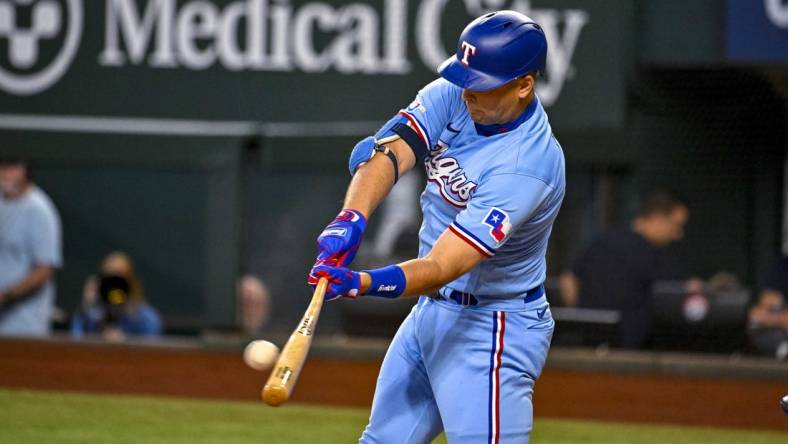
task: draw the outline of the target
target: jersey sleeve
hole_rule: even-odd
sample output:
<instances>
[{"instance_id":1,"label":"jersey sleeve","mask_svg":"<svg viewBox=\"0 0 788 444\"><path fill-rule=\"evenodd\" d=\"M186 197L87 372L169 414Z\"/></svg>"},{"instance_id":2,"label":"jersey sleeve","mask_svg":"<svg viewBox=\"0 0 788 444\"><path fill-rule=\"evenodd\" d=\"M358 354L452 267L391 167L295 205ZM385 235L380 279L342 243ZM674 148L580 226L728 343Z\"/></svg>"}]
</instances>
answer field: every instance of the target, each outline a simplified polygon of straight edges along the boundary
<instances>
[{"instance_id":1,"label":"jersey sleeve","mask_svg":"<svg viewBox=\"0 0 788 444\"><path fill-rule=\"evenodd\" d=\"M449 229L485 256L492 257L498 249L506 243L511 233L528 220L539 210L552 191L552 187L540 179L526 175L514 173L506 173L492 176L480 184L466 208L458 214Z\"/></svg>"},{"instance_id":2,"label":"jersey sleeve","mask_svg":"<svg viewBox=\"0 0 788 444\"><path fill-rule=\"evenodd\" d=\"M375 136L376 141L383 142L392 137L400 137L406 141L416 153L423 153L422 157L437 144L438 138L454 112L462 106L460 89L454 85L442 79L436 79L419 91L416 97L407 107L400 110Z\"/></svg>"}]
</instances>

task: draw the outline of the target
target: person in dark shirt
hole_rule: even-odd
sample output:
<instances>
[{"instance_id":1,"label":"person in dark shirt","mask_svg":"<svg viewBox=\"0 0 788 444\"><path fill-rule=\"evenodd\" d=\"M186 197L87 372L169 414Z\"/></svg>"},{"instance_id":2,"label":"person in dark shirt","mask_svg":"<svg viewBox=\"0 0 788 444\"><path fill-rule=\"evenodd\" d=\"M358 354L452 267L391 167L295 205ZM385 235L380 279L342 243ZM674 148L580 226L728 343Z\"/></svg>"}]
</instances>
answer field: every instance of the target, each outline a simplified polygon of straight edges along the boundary
<instances>
[{"instance_id":1,"label":"person in dark shirt","mask_svg":"<svg viewBox=\"0 0 788 444\"><path fill-rule=\"evenodd\" d=\"M614 228L600 235L577 258L571 271L564 273L561 278L561 294L565 305L586 308L619 310L621 314L618 336L612 345L627 348L642 348L647 342L651 329L651 288L655 280L675 278L677 274L672 270L662 248L683 238L683 229L689 218L689 209L684 201L672 193L665 191L658 191L651 194L643 201L637 214L628 226Z\"/></svg>"},{"instance_id":2,"label":"person in dark shirt","mask_svg":"<svg viewBox=\"0 0 788 444\"><path fill-rule=\"evenodd\" d=\"M788 358L788 255L782 255L774 264L755 305L751 306L749 313L750 337L753 344L759 352L775 356L780 359Z\"/></svg>"}]
</instances>

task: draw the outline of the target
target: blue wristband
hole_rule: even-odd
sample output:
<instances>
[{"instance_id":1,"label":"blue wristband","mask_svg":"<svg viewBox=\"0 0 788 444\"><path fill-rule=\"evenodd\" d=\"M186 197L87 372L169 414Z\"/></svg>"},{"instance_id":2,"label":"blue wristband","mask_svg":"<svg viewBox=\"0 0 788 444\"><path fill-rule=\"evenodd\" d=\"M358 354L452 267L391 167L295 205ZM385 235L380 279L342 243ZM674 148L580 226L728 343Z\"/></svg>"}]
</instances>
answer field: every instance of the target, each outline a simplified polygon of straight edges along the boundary
<instances>
[{"instance_id":1,"label":"blue wristband","mask_svg":"<svg viewBox=\"0 0 788 444\"><path fill-rule=\"evenodd\" d=\"M402 269L396 265L389 266L373 270L364 270L370 275L371 281L369 289L363 294L374 296L389 298L397 298L404 292L406 285L406 278Z\"/></svg>"}]
</instances>

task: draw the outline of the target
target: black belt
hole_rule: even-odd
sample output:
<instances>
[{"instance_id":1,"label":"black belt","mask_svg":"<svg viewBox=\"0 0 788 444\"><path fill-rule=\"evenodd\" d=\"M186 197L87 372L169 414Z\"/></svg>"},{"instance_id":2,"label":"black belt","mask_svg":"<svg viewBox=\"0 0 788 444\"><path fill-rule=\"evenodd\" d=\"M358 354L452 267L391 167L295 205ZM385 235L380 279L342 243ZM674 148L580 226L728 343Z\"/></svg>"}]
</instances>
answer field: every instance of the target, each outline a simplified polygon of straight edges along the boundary
<instances>
[{"instance_id":1,"label":"black belt","mask_svg":"<svg viewBox=\"0 0 788 444\"><path fill-rule=\"evenodd\" d=\"M467 306L473 306L477 305L479 301L473 294L461 292L462 291L452 290L447 297L449 299L460 305ZM540 285L527 291L526 295L523 299L525 304L538 299L544 294L544 285ZM438 299L444 298L439 291L429 296Z\"/></svg>"}]
</instances>

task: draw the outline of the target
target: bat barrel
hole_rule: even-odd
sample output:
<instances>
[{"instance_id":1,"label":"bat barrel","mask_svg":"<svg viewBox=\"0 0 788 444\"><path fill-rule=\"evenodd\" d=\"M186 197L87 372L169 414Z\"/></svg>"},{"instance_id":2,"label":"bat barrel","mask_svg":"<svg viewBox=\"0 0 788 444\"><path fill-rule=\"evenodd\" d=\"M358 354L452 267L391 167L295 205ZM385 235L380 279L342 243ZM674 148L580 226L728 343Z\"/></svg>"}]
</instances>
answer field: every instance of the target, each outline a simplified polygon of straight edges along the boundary
<instances>
[{"instance_id":1,"label":"bat barrel","mask_svg":"<svg viewBox=\"0 0 788 444\"><path fill-rule=\"evenodd\" d=\"M274 407L278 406L282 404L288 400L290 396L290 393L286 386L280 385L274 385L272 386L266 385L263 389L261 393L261 397L263 401L267 404Z\"/></svg>"},{"instance_id":2,"label":"bat barrel","mask_svg":"<svg viewBox=\"0 0 788 444\"><path fill-rule=\"evenodd\" d=\"M324 296L328 283L325 278L321 278L316 287L310 303L301 321L285 345L269 378L261 392L261 398L267 404L273 406L279 406L289 399L294 385L299 375L305 361L311 345L312 338L322 306Z\"/></svg>"}]
</instances>

